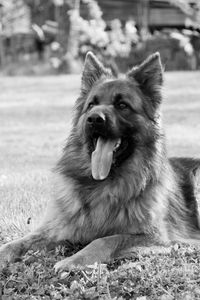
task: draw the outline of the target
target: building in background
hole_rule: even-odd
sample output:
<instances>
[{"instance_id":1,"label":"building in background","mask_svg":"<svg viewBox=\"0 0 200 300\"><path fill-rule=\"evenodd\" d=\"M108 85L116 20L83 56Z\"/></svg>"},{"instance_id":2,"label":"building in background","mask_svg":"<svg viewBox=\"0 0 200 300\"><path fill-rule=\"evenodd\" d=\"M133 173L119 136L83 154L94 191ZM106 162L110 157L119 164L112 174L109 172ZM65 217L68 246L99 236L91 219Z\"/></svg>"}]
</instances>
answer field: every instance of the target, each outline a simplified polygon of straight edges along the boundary
<instances>
[{"instance_id":1,"label":"building in background","mask_svg":"<svg viewBox=\"0 0 200 300\"><path fill-rule=\"evenodd\" d=\"M98 0L99 5L102 9L104 19L108 21L117 18L124 22L129 18L134 18L137 25L141 30L145 29L152 30L166 28L175 28L182 29L188 27L196 28L200 29L200 25L199 6L200 4L198 0L194 1L184 0L114 0Z\"/></svg>"}]
</instances>

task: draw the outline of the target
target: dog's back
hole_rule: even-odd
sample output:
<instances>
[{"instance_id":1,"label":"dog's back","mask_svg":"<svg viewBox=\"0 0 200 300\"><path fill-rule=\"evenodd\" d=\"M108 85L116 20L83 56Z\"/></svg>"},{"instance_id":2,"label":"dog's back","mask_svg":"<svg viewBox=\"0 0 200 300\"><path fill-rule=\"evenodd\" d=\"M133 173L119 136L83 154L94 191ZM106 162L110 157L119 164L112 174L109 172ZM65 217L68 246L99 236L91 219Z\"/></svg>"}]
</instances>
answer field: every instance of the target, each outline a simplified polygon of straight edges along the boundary
<instances>
[{"instance_id":1,"label":"dog's back","mask_svg":"<svg viewBox=\"0 0 200 300\"><path fill-rule=\"evenodd\" d=\"M196 226L194 227L199 228L200 220L199 214L200 196L200 159L174 157L169 160L173 168L179 179L179 182L180 192L183 196L184 201L185 205L189 212L188 217L190 221L191 225Z\"/></svg>"}]
</instances>

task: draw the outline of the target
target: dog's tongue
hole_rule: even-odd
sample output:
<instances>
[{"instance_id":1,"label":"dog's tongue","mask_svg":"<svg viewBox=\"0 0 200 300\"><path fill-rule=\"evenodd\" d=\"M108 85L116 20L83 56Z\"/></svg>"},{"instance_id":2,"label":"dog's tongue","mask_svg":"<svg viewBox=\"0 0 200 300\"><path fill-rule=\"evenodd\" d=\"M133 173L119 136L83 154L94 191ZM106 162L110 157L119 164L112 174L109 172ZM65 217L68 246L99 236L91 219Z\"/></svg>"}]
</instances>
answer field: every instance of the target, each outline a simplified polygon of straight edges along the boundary
<instances>
[{"instance_id":1,"label":"dog's tongue","mask_svg":"<svg viewBox=\"0 0 200 300\"><path fill-rule=\"evenodd\" d=\"M113 153L118 140L106 140L101 137L99 137L97 141L96 148L93 152L92 154L91 163L92 175L95 180L104 180L108 175L109 174L112 163L113 157Z\"/></svg>"}]
</instances>

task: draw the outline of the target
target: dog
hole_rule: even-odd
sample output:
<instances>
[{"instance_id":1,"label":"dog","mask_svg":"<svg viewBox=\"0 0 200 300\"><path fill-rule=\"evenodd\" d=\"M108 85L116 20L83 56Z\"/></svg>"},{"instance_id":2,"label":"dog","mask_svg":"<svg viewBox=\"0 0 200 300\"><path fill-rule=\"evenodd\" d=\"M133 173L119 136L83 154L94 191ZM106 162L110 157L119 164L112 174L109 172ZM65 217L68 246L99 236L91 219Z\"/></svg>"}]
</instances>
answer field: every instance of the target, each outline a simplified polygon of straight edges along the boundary
<instances>
[{"instance_id":1,"label":"dog","mask_svg":"<svg viewBox=\"0 0 200 300\"><path fill-rule=\"evenodd\" d=\"M56 263L55 267L56 273L98 262L110 262L113 258L120 257L139 247L165 246L177 241L198 243L200 239L200 231L197 195L199 180L200 160L187 158L168 158L164 133L162 125L161 114L163 71L159 53L155 53L146 59L142 64L134 67L124 75L117 77L99 61L93 53L89 52L86 57L83 69L80 95L76 102L72 124L72 128L62 155L55 168L55 183L54 197L50 203L40 225L35 231L22 238L3 245L0 249L0 266L2 267L25 253L28 249L45 247L52 243L58 243L62 241L68 241L85 245L83 249L71 256Z\"/></svg>"}]
</instances>

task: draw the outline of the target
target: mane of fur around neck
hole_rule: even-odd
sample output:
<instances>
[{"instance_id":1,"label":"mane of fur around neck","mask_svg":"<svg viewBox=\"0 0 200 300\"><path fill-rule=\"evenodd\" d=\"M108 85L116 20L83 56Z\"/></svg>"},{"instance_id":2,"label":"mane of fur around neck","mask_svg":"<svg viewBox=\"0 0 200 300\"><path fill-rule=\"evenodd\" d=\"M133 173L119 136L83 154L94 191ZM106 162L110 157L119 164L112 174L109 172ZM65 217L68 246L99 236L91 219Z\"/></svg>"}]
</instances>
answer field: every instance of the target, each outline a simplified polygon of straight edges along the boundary
<instances>
[{"instance_id":1,"label":"mane of fur around neck","mask_svg":"<svg viewBox=\"0 0 200 300\"><path fill-rule=\"evenodd\" d=\"M149 185L154 184L159 181L159 177L163 171L167 162L164 140L162 133L160 135L151 153L144 149L137 149L135 153L129 158L122 165L118 166L116 170L103 181L95 181L91 175L91 163L86 144L85 144L72 132L64 149L63 155L57 165L56 172L67 178L68 177L74 180L78 186L77 190L82 190L82 195L80 195L84 202L89 202L92 197L88 197L90 193L92 194L97 193L97 196L93 198L98 198L98 194L101 194L102 189L112 191L115 199L117 196L118 201L129 201L130 198L137 198ZM124 168L127 172L122 172ZM129 179L129 178L131 178L131 183ZM120 186L120 190L117 188ZM83 196L85 192L85 197ZM120 175L123 174L123 177Z\"/></svg>"},{"instance_id":2,"label":"mane of fur around neck","mask_svg":"<svg viewBox=\"0 0 200 300\"><path fill-rule=\"evenodd\" d=\"M85 163L86 155L83 148L83 158L80 154L80 145L74 146L74 139L71 135L65 148L63 156L57 166L56 171L64 182L62 189L65 191L60 194L56 194L61 211L67 211L71 215L70 224L74 224L71 229L75 241L77 240L85 242L101 236L123 232L129 233L137 233L154 230L151 225L152 218L157 219L160 214L157 208L163 208L166 204L164 200L165 195L162 196L162 187L159 179L164 175L165 171L168 166L168 161L165 157L164 152L164 146L162 140L159 140L156 146L156 153L148 162L148 156L144 157L140 150L124 164L118 171L113 178L109 177L103 181L95 181L91 176L91 171L88 165L88 157ZM155 205L158 200L163 202L161 206ZM124 167L127 172L122 172ZM82 171L77 172L78 168ZM77 208L72 211L73 207ZM81 175L83 172L85 176Z\"/></svg>"}]
</instances>

